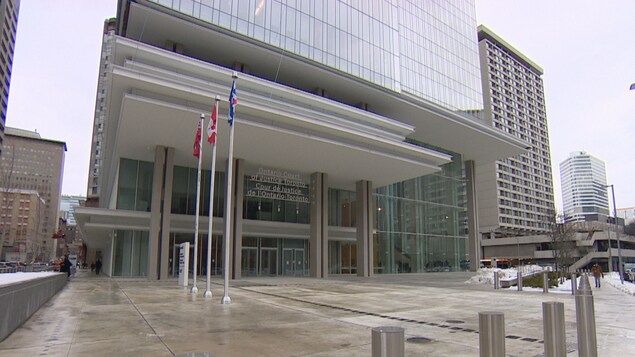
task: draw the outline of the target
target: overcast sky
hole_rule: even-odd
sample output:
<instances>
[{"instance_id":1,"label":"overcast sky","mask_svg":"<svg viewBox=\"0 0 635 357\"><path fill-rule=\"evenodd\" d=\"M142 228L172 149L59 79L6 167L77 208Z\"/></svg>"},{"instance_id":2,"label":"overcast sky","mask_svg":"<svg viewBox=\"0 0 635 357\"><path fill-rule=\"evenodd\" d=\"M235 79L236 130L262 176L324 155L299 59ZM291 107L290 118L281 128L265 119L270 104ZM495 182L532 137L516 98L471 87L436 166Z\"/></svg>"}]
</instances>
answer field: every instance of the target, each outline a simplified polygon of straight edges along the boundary
<instances>
[{"instance_id":1,"label":"overcast sky","mask_svg":"<svg viewBox=\"0 0 635 357\"><path fill-rule=\"evenodd\" d=\"M632 187L635 169L635 119L635 91L629 91L629 85L635 81L635 1L629 0L599 2L588 0L534 0L528 1L476 0L478 23L484 24L543 68L554 180L556 207L561 208L559 165L573 151L584 150L606 162L608 184L615 184L617 207L635 206L635 191ZM104 19L115 15L117 0L21 0L7 120L7 126L39 131L43 138L66 141L67 148L62 194L85 195L103 24Z\"/></svg>"}]
</instances>

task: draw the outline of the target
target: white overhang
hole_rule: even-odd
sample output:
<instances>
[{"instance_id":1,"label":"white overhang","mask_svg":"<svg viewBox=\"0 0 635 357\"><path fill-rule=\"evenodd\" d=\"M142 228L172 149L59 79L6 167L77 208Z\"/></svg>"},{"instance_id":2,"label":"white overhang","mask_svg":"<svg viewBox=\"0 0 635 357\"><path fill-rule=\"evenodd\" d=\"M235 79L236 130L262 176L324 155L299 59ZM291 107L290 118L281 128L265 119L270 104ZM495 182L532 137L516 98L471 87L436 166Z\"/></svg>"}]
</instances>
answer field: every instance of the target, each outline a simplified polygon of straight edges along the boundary
<instances>
[{"instance_id":1,"label":"white overhang","mask_svg":"<svg viewBox=\"0 0 635 357\"><path fill-rule=\"evenodd\" d=\"M127 19L121 25L120 30L126 33L127 37L139 39L143 42L163 46L166 39L181 44L188 55L230 67L236 63L242 63L261 77L275 79L281 83L310 92L316 88L325 89L332 97L346 103L367 103L371 111L414 127L414 131L404 135L409 138L461 154L465 160L473 160L480 164L491 162L527 152L530 144L505 133L478 119L460 112L453 111L406 93L398 93L327 66L212 24L171 10L160 5L143 0L137 0L120 9L119 17ZM465 108L471 111L480 108Z\"/></svg>"}]
</instances>

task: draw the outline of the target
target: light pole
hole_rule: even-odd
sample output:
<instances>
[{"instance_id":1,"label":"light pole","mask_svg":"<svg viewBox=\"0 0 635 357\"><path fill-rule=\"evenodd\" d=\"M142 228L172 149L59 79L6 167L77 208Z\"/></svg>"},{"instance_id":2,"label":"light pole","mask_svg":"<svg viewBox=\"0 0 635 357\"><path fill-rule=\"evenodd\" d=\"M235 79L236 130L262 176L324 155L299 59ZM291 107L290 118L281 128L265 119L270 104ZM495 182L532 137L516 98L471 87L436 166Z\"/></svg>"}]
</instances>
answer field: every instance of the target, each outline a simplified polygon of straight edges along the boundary
<instances>
[{"instance_id":1,"label":"light pole","mask_svg":"<svg viewBox=\"0 0 635 357\"><path fill-rule=\"evenodd\" d=\"M614 212L616 231L616 238L618 246L618 269L620 277L620 280L622 284L624 283L623 276L623 269L622 262L621 247L619 230L619 226L616 208L616 205L614 191L614 186L612 183L611 185L607 185L607 187L610 186L611 188Z\"/></svg>"}]
</instances>

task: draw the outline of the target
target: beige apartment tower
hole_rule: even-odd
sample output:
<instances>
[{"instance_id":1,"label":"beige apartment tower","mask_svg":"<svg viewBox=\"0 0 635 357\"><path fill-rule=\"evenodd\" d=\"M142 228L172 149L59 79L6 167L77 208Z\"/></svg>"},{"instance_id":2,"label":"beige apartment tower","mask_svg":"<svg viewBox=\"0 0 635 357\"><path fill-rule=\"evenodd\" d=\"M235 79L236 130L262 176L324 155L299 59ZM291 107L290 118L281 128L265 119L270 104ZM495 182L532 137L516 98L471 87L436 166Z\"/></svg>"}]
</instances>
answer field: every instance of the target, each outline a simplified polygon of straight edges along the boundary
<instances>
[{"instance_id":1,"label":"beige apartment tower","mask_svg":"<svg viewBox=\"0 0 635 357\"><path fill-rule=\"evenodd\" d=\"M479 215L479 231L483 238L488 238L522 236L546 233L555 214L549 139L542 77L543 69L482 24L478 29L479 50L484 101L484 118L490 125L527 143L530 149L524 154L477 166L477 184Z\"/></svg>"}]
</instances>

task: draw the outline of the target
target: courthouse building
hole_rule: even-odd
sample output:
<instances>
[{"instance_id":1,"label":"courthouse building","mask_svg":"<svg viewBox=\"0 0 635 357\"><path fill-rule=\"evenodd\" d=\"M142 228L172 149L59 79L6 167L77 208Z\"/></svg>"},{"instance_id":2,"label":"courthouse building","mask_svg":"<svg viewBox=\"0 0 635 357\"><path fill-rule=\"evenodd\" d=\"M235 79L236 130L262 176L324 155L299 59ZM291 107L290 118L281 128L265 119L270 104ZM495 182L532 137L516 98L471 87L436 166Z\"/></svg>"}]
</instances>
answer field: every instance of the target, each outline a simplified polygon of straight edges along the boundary
<instances>
[{"instance_id":1,"label":"courthouse building","mask_svg":"<svg viewBox=\"0 0 635 357\"><path fill-rule=\"evenodd\" d=\"M103 259L105 273L114 276L146 276L150 279L164 279L174 275L180 242L194 242L194 216L196 209L197 160L191 152L200 113L209 118L216 96L221 96L217 145L218 153L213 201L212 274L222 274L229 126L226 119L232 74L237 71L238 106L236 110L230 232L231 277L291 275L321 277L336 274L362 275L474 269L480 254L475 185L475 166L526 152L528 144L487 124L481 117L483 108L474 2L469 0L443 2L399 1L287 1L119 0L116 28L104 37L103 71L98 88L99 146L98 175L91 178L88 192L97 207L79 207L74 211L88 248ZM209 212L210 146L204 143L198 271L205 274L207 222Z\"/></svg>"}]
</instances>

